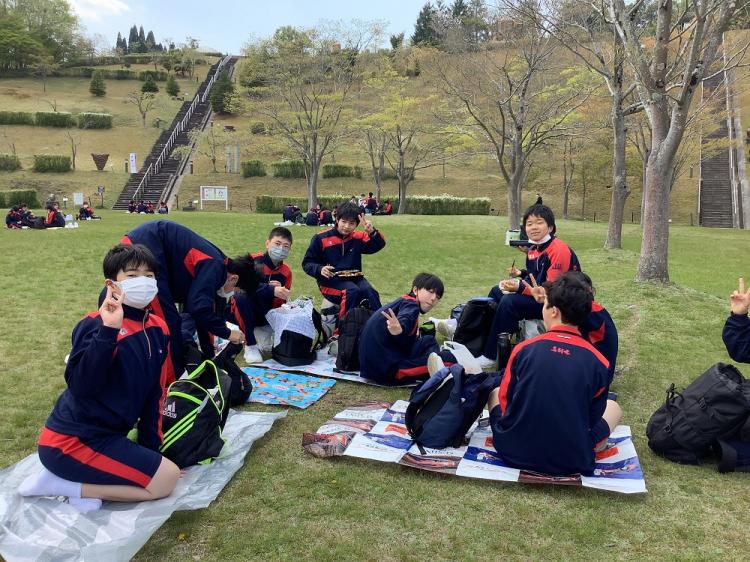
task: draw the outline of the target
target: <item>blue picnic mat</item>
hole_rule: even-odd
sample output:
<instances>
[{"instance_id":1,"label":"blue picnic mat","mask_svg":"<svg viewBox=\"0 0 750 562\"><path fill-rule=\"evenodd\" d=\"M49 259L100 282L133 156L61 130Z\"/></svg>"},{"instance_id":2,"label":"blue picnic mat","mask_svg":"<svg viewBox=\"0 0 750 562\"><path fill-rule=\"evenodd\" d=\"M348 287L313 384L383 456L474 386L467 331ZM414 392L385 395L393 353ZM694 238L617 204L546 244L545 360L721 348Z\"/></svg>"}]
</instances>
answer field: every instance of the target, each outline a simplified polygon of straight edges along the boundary
<instances>
[{"instance_id":1,"label":"blue picnic mat","mask_svg":"<svg viewBox=\"0 0 750 562\"><path fill-rule=\"evenodd\" d=\"M277 371L261 367L246 367L242 370L247 373L252 382L253 390L248 402L283 405L297 407L303 409L315 403L335 385L336 380Z\"/></svg>"}]
</instances>

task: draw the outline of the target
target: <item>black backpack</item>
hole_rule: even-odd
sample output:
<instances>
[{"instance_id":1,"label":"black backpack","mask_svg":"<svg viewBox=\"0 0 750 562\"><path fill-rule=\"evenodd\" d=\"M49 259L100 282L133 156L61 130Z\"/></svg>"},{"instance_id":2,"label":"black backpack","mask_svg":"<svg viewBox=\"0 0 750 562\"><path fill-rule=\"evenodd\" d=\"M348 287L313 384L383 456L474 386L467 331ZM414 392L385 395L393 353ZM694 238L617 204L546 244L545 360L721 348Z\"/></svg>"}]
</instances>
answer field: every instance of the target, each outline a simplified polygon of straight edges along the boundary
<instances>
[{"instance_id":1,"label":"black backpack","mask_svg":"<svg viewBox=\"0 0 750 562\"><path fill-rule=\"evenodd\" d=\"M651 416L646 428L649 447L655 452L675 462L686 464L698 464L702 458L708 456L718 440L724 440L738 434L750 414L750 390L742 374L732 365L717 363L711 367L680 393L675 390L674 383L668 388L666 402Z\"/></svg>"},{"instance_id":2,"label":"black backpack","mask_svg":"<svg viewBox=\"0 0 750 562\"><path fill-rule=\"evenodd\" d=\"M413 390L405 416L406 427L420 450L424 455L424 447L437 448L460 447L470 427L480 416L487 402L491 390L499 385L498 373L481 373L468 376L461 365L455 364L449 368L445 367L434 374L425 382Z\"/></svg>"},{"instance_id":3,"label":"black backpack","mask_svg":"<svg viewBox=\"0 0 750 562\"><path fill-rule=\"evenodd\" d=\"M308 365L312 363L316 360L316 350L325 345L327 339L323 330L321 315L317 310L312 309L312 320L316 333L316 337L312 338L304 334L288 329L284 329L280 336L280 342L272 348L272 356L274 360L287 366L295 366Z\"/></svg>"},{"instance_id":4,"label":"black backpack","mask_svg":"<svg viewBox=\"0 0 750 562\"><path fill-rule=\"evenodd\" d=\"M468 301L461 312L453 338L456 342L464 344L474 356L478 356L483 354L484 349L488 335L491 329L496 307L495 301L491 298L474 298Z\"/></svg>"},{"instance_id":5,"label":"black backpack","mask_svg":"<svg viewBox=\"0 0 750 562\"><path fill-rule=\"evenodd\" d=\"M210 360L206 360L189 373L184 375L169 386L162 412L163 441L160 449L160 453L182 468L196 464L207 464L219 455L224 445L222 431L229 409L225 400L231 384L229 377L224 373Z\"/></svg>"},{"instance_id":6,"label":"black backpack","mask_svg":"<svg viewBox=\"0 0 750 562\"><path fill-rule=\"evenodd\" d=\"M248 375L236 364L236 358L243 349L242 344L237 344L229 343L213 360L214 364L228 375L231 381L230 387L228 392L227 401L229 407L245 404L250 396L252 391L252 384Z\"/></svg>"},{"instance_id":7,"label":"black backpack","mask_svg":"<svg viewBox=\"0 0 750 562\"><path fill-rule=\"evenodd\" d=\"M359 306L351 309L343 316L339 323L338 330L338 347L336 361L336 370L343 371L351 372L360 370L359 353L359 338L363 330L366 323L373 313L369 308Z\"/></svg>"}]
</instances>

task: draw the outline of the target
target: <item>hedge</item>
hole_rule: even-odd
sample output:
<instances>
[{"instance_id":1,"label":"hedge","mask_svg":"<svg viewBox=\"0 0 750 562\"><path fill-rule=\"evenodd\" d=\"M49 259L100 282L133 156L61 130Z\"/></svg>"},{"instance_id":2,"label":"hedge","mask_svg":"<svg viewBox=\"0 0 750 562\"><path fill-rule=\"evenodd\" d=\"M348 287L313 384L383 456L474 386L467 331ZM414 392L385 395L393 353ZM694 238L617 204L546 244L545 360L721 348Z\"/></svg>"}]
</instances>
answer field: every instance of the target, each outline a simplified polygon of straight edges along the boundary
<instances>
[{"instance_id":1,"label":"hedge","mask_svg":"<svg viewBox=\"0 0 750 562\"><path fill-rule=\"evenodd\" d=\"M381 176L381 180L397 180L396 174L393 170L389 168L385 168ZM412 170L409 181L415 180L415 174Z\"/></svg>"},{"instance_id":2,"label":"hedge","mask_svg":"<svg viewBox=\"0 0 750 562\"><path fill-rule=\"evenodd\" d=\"M14 171L20 169L21 165L20 161L16 155L12 154L0 154L0 170L5 171Z\"/></svg>"},{"instance_id":3,"label":"hedge","mask_svg":"<svg viewBox=\"0 0 750 562\"><path fill-rule=\"evenodd\" d=\"M33 170L36 172L56 172L69 172L71 169L71 156L55 155L34 155L34 163Z\"/></svg>"},{"instance_id":4,"label":"hedge","mask_svg":"<svg viewBox=\"0 0 750 562\"><path fill-rule=\"evenodd\" d=\"M12 207L14 205L18 205L25 203L31 208L40 208L41 206L38 199L38 195L36 190L15 190L11 191L4 192L4 206Z\"/></svg>"},{"instance_id":5,"label":"hedge","mask_svg":"<svg viewBox=\"0 0 750 562\"><path fill-rule=\"evenodd\" d=\"M82 129L107 129L112 128L112 115L104 113L95 113L86 112L78 114L78 127Z\"/></svg>"},{"instance_id":6,"label":"hedge","mask_svg":"<svg viewBox=\"0 0 750 562\"><path fill-rule=\"evenodd\" d=\"M7 111L0 111L0 124L7 125L34 125L34 115L29 112Z\"/></svg>"},{"instance_id":7,"label":"hedge","mask_svg":"<svg viewBox=\"0 0 750 562\"><path fill-rule=\"evenodd\" d=\"M36 112L35 117L35 124L38 126L44 126L64 128L71 127L75 125L72 114L67 112Z\"/></svg>"},{"instance_id":8,"label":"hedge","mask_svg":"<svg viewBox=\"0 0 750 562\"><path fill-rule=\"evenodd\" d=\"M262 177L267 175L266 169L264 163L259 160L250 160L241 162L242 172L242 176L246 178L249 177Z\"/></svg>"},{"instance_id":9,"label":"hedge","mask_svg":"<svg viewBox=\"0 0 750 562\"><path fill-rule=\"evenodd\" d=\"M103 79L128 80L136 80L145 81L147 76L151 75L154 80L159 81L166 81L169 74L164 71L155 71L151 70L143 71L137 71L125 69L98 69L94 67L86 66L88 67L78 67L62 69L56 72L57 75L69 77L91 78L95 70L101 73Z\"/></svg>"},{"instance_id":10,"label":"hedge","mask_svg":"<svg viewBox=\"0 0 750 562\"><path fill-rule=\"evenodd\" d=\"M0 208L4 208L6 206L5 202L5 198L4 193L0 192ZM9 205L10 208L13 205Z\"/></svg>"},{"instance_id":11,"label":"hedge","mask_svg":"<svg viewBox=\"0 0 750 562\"><path fill-rule=\"evenodd\" d=\"M407 214L435 215L488 215L490 211L490 200L486 198L462 198L446 195L438 197L428 196L407 196ZM291 203L303 209L307 209L307 198L264 195L256 197L256 208L258 213L281 213L284 206ZM331 210L352 197L345 195L332 195L330 196L318 196L318 202ZM392 197L384 196L381 201L391 200L395 213L398 208L399 202L398 197Z\"/></svg>"},{"instance_id":12,"label":"hedge","mask_svg":"<svg viewBox=\"0 0 750 562\"><path fill-rule=\"evenodd\" d=\"M273 162L271 166L273 173L273 177L292 178L305 178L304 164L302 160L286 160L288 161Z\"/></svg>"},{"instance_id":13,"label":"hedge","mask_svg":"<svg viewBox=\"0 0 750 562\"><path fill-rule=\"evenodd\" d=\"M352 166L341 164L325 164L323 167L323 178L348 177L355 177L362 180L362 168L359 166Z\"/></svg>"}]
</instances>

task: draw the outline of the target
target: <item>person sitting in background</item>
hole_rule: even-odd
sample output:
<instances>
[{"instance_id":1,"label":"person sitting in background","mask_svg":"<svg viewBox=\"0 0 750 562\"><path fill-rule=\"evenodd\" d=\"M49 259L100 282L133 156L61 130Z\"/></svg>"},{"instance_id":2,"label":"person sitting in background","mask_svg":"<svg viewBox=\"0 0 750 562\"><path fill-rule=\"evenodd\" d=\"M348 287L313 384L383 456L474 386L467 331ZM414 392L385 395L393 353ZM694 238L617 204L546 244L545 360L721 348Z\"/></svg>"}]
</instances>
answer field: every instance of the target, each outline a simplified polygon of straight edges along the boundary
<instances>
[{"instance_id":1,"label":"person sitting in background","mask_svg":"<svg viewBox=\"0 0 750 562\"><path fill-rule=\"evenodd\" d=\"M169 210L167 205L165 201L161 201L158 210L158 214L168 214Z\"/></svg>"},{"instance_id":2,"label":"person sitting in background","mask_svg":"<svg viewBox=\"0 0 750 562\"><path fill-rule=\"evenodd\" d=\"M127 212L130 213L136 213L137 211L137 206L135 200L131 200L129 203Z\"/></svg>"},{"instance_id":3,"label":"person sitting in background","mask_svg":"<svg viewBox=\"0 0 750 562\"><path fill-rule=\"evenodd\" d=\"M607 359L582 337L577 328L591 312L593 296L589 286L577 276L565 272L547 286L543 312L546 333L520 343L512 351L499 386L491 393L488 403L494 446L503 461L510 466L551 475L592 474L595 462L595 452L605 447L607 438L619 423L622 413L618 403L608 400L609 366Z\"/></svg>"},{"instance_id":4,"label":"person sitting in background","mask_svg":"<svg viewBox=\"0 0 750 562\"><path fill-rule=\"evenodd\" d=\"M59 211L59 204L56 202L49 202L46 207L47 211L47 215L44 221L44 228L65 227L65 218L63 214Z\"/></svg>"},{"instance_id":5,"label":"person sitting in background","mask_svg":"<svg viewBox=\"0 0 750 562\"><path fill-rule=\"evenodd\" d=\"M393 207L391 202L389 201L391 200L386 200L383 206L378 209L375 213L377 215L391 215L393 211Z\"/></svg>"},{"instance_id":6,"label":"person sitting in background","mask_svg":"<svg viewBox=\"0 0 750 562\"><path fill-rule=\"evenodd\" d=\"M148 209L148 208L144 200L140 200L136 208L136 212L139 214L146 214Z\"/></svg>"},{"instance_id":7,"label":"person sitting in background","mask_svg":"<svg viewBox=\"0 0 750 562\"><path fill-rule=\"evenodd\" d=\"M101 217L96 215L93 210L88 203L84 202L82 206L79 210L78 219L81 220L101 220Z\"/></svg>"},{"instance_id":8,"label":"person sitting in background","mask_svg":"<svg viewBox=\"0 0 750 562\"><path fill-rule=\"evenodd\" d=\"M155 212L155 206L152 201L147 201L146 204L146 213L149 214L154 214Z\"/></svg>"},{"instance_id":9,"label":"person sitting in background","mask_svg":"<svg viewBox=\"0 0 750 562\"><path fill-rule=\"evenodd\" d=\"M365 209L367 213L373 214L377 211L378 207L377 201L374 197L372 192L369 192L368 196L366 200Z\"/></svg>"},{"instance_id":10,"label":"person sitting in background","mask_svg":"<svg viewBox=\"0 0 750 562\"><path fill-rule=\"evenodd\" d=\"M334 221L333 220L333 213L329 210L324 207L320 209L319 214L319 224L322 226L328 226L333 225Z\"/></svg>"},{"instance_id":11,"label":"person sitting in background","mask_svg":"<svg viewBox=\"0 0 750 562\"><path fill-rule=\"evenodd\" d=\"M21 228L21 215L18 206L13 206L8 212L5 219L6 227L10 229L14 229Z\"/></svg>"},{"instance_id":12,"label":"person sitting in background","mask_svg":"<svg viewBox=\"0 0 750 562\"><path fill-rule=\"evenodd\" d=\"M20 223L22 227L34 227L37 221L42 219L37 219L37 218L32 211L28 209L28 205L26 203L22 203L19 207Z\"/></svg>"},{"instance_id":13,"label":"person sitting in background","mask_svg":"<svg viewBox=\"0 0 750 562\"><path fill-rule=\"evenodd\" d=\"M306 215L305 222L306 226L318 226L319 222L319 218L318 213L315 209L310 209Z\"/></svg>"}]
</instances>

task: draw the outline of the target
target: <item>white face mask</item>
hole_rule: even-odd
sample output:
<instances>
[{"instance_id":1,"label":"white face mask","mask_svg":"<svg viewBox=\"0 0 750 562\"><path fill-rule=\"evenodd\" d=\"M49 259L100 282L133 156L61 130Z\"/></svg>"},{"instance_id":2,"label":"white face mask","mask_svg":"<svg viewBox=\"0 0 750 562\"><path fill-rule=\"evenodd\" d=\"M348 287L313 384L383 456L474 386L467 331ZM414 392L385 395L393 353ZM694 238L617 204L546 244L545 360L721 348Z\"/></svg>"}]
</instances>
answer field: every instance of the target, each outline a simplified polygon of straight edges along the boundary
<instances>
[{"instance_id":1,"label":"white face mask","mask_svg":"<svg viewBox=\"0 0 750 562\"><path fill-rule=\"evenodd\" d=\"M217 295L222 298L228 299L232 297L234 294L234 290L227 292L224 289L224 285L217 290Z\"/></svg>"},{"instance_id":2,"label":"white face mask","mask_svg":"<svg viewBox=\"0 0 750 562\"><path fill-rule=\"evenodd\" d=\"M118 287L120 287L124 293L123 300L123 304L130 306L134 308L143 309L156 297L158 290L156 279L143 276L124 279L116 283Z\"/></svg>"}]
</instances>

